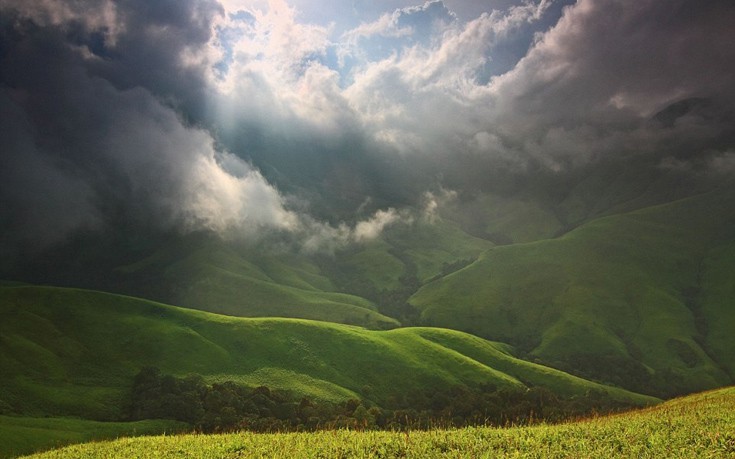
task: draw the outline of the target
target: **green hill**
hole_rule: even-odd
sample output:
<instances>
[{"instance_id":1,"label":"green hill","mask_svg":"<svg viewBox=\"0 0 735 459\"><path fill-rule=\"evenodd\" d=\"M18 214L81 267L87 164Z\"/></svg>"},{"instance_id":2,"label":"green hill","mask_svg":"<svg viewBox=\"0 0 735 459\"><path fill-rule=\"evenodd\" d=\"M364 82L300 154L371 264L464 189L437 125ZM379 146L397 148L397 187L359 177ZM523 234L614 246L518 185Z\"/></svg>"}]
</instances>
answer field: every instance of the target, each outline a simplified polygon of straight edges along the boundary
<instances>
[{"instance_id":1,"label":"green hill","mask_svg":"<svg viewBox=\"0 0 735 459\"><path fill-rule=\"evenodd\" d=\"M265 248L241 245L206 234L173 236L166 242L158 245L136 261L119 266L100 282L85 284L82 280L66 284L116 292L206 311L242 317L281 317L300 318L357 325L375 329L388 329L398 326L400 317L386 303L386 293L401 290L402 302L423 282L442 273L447 266L459 261L468 262L493 245L487 241L470 236L452 223L438 219L432 222L419 218L411 224L400 224L388 229L377 240L355 243L332 254L307 254L275 248L271 243Z\"/></svg>"},{"instance_id":2,"label":"green hill","mask_svg":"<svg viewBox=\"0 0 735 459\"><path fill-rule=\"evenodd\" d=\"M131 438L77 445L33 456L39 459L86 457L147 458L213 457L222 458L250 457L255 458L327 457L410 457L433 458L456 457L590 457L623 458L635 457L726 458L735 454L735 389L729 388L670 401L656 407L610 416L593 418L565 424L504 428L474 428L404 432L369 431L363 432L346 430L288 434L255 434L244 432L225 435L183 435Z\"/></svg>"},{"instance_id":3,"label":"green hill","mask_svg":"<svg viewBox=\"0 0 735 459\"><path fill-rule=\"evenodd\" d=\"M344 400L350 398L367 398L379 403L391 396L458 385L494 384L499 387L545 386L561 394L582 394L589 390L606 391L612 399L637 404L653 400L621 389L607 387L513 357L508 346L449 330L414 328L378 331L337 324L293 319L250 319L221 316L120 296L80 290L43 287L0 287L0 372L5 376L0 382L0 404L5 412L32 415L74 416L98 420L117 420L125 418L125 402L134 374L145 366L156 366L173 375L200 374L210 381L231 380L250 386L266 385L323 400Z\"/></svg>"},{"instance_id":4,"label":"green hill","mask_svg":"<svg viewBox=\"0 0 735 459\"><path fill-rule=\"evenodd\" d=\"M550 205L545 205L533 197L528 196L506 196L490 193L482 193L465 201L456 202L446 206L442 212L445 217L460 224L463 229L471 233L500 244L521 243L552 237L563 230L565 223L561 221L557 211Z\"/></svg>"},{"instance_id":5,"label":"green hill","mask_svg":"<svg viewBox=\"0 0 735 459\"><path fill-rule=\"evenodd\" d=\"M438 217L421 216L409 224L399 224L386 228L380 236L374 240L348 246L331 256L316 255L314 259L325 276L329 277L341 290L373 301L382 314L397 319L404 325L415 325L416 313L406 301L423 284L432 279L453 271L473 261L485 250L493 246L491 242L467 234L455 223Z\"/></svg>"},{"instance_id":6,"label":"green hill","mask_svg":"<svg viewBox=\"0 0 735 459\"><path fill-rule=\"evenodd\" d=\"M518 346L526 355L556 367L639 391L648 391L661 395L716 387L732 383L735 358L730 330L735 329L733 242L735 238L735 194L730 191L716 191L656 206L594 220L559 238L492 248L471 265L425 286L410 299L427 324L466 331L486 338L508 342Z\"/></svg>"},{"instance_id":7,"label":"green hill","mask_svg":"<svg viewBox=\"0 0 735 459\"><path fill-rule=\"evenodd\" d=\"M139 261L117 268L114 274L120 281L117 289L135 295L217 313L245 317L287 317L312 319L365 326L371 328L393 328L399 324L396 320L379 313L373 303L363 298L338 292L330 280L322 275L318 267L305 258L296 255L260 253L254 249L233 247L216 238L198 235L175 240Z\"/></svg>"}]
</instances>

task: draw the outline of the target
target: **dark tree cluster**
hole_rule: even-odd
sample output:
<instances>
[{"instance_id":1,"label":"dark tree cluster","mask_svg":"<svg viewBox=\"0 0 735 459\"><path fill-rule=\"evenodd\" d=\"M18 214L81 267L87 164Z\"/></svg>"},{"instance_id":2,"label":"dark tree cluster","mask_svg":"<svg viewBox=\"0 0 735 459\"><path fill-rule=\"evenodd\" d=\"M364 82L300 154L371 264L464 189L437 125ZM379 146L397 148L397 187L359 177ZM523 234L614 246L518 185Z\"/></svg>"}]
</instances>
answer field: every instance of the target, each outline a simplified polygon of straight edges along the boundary
<instances>
[{"instance_id":1,"label":"dark tree cluster","mask_svg":"<svg viewBox=\"0 0 735 459\"><path fill-rule=\"evenodd\" d=\"M249 389L232 382L206 384L201 376L195 375L179 378L161 373L157 368L143 368L134 379L130 415L131 420L152 419L171 419L186 422L203 432L217 432L239 430L262 432L289 431L308 431L339 428L404 430L477 425L495 425L528 424L541 421L554 422L595 413L613 412L627 407L610 401L600 392L569 398L562 398L545 388L535 387L528 389L497 389L491 385L473 389L462 386L452 387L439 391L413 393L389 397L384 408L362 400L352 399L337 404L304 398L298 399L263 386Z\"/></svg>"},{"instance_id":2,"label":"dark tree cluster","mask_svg":"<svg viewBox=\"0 0 735 459\"><path fill-rule=\"evenodd\" d=\"M617 356L593 354L578 353L571 355L566 361L548 362L554 367L589 380L610 384L640 393L667 399L683 395L689 392L687 384L680 373L668 368L660 369L655 372L651 372L641 363L635 360ZM692 364L696 364L698 358L691 348L685 343L671 339L668 345L678 352L683 361Z\"/></svg>"},{"instance_id":3,"label":"dark tree cluster","mask_svg":"<svg viewBox=\"0 0 735 459\"><path fill-rule=\"evenodd\" d=\"M427 283L432 282L462 269L472 264L476 260L473 258L468 258L464 259L460 259L453 262L444 262L439 273L428 280Z\"/></svg>"}]
</instances>

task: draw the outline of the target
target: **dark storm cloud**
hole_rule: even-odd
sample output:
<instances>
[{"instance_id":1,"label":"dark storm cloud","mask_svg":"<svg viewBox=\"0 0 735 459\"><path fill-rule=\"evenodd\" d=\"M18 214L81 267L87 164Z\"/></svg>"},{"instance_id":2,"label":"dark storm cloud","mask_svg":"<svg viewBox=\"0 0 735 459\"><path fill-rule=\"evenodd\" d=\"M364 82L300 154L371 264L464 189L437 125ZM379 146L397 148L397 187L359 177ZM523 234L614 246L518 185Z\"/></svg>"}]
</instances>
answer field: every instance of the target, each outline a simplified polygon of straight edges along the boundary
<instances>
[{"instance_id":1,"label":"dark storm cloud","mask_svg":"<svg viewBox=\"0 0 735 459\"><path fill-rule=\"evenodd\" d=\"M554 29L544 36L515 69L492 82L499 115L495 119L498 135L513 142L515 147L536 158L574 163L585 162L591 158L638 152L651 152L678 143L678 149L706 149L723 136L732 136L732 119L727 116L734 99L733 66L735 51L729 44L733 37L731 25L735 19L735 8L731 2L583 1L569 9ZM693 112L673 129L660 129L646 122L656 113L679 100L696 97L715 101L710 110L712 118L706 121Z\"/></svg>"},{"instance_id":2,"label":"dark storm cloud","mask_svg":"<svg viewBox=\"0 0 735 459\"><path fill-rule=\"evenodd\" d=\"M15 35L40 34L36 29L43 29L48 34L55 34L53 46L74 48L81 54L86 53L85 59L76 59L74 64L83 66L89 73L106 79L120 89L142 86L169 102L195 111L202 110L198 106L204 103L205 77L209 65L206 45L211 38L213 21L224 13L218 2L206 0L161 1L125 0L118 1L98 0L81 2L40 0L30 1L8 0L1 5L5 21L15 23ZM25 52L39 52L41 49L26 49Z\"/></svg>"},{"instance_id":3,"label":"dark storm cloud","mask_svg":"<svg viewBox=\"0 0 735 459\"><path fill-rule=\"evenodd\" d=\"M285 203L298 201L297 197L285 199L248 160L258 159L256 147L251 155L241 149L238 156L224 150L212 134L220 117L207 118L210 108L231 95L218 94L211 68L221 57L221 50L211 46L213 22L222 19L222 9L212 2L91 2L85 10L74 2L4 3L0 33L0 95L5 103L0 111L2 134L0 199L2 203L3 255L16 255L28 248L38 249L62 240L77 230L102 230L124 227L135 230L211 230L226 237L256 238L262 233L284 232L298 235L307 250L320 250L374 237L383 227L408 217L391 209L363 214L361 222L331 225L287 209ZM292 150L295 142L314 137L313 147L335 144L320 133L318 119L294 121L293 115L272 113L272 106L266 102L254 128L254 137L266 138L262 159ZM253 93L240 93L249 102L232 114L235 122L247 124ZM254 146L235 135L228 146L248 148ZM270 131L268 120L282 121L285 130ZM355 169L345 168L345 184L357 178ZM303 164L326 165L324 155ZM299 54L286 48L289 58Z\"/></svg>"},{"instance_id":4,"label":"dark storm cloud","mask_svg":"<svg viewBox=\"0 0 735 459\"><path fill-rule=\"evenodd\" d=\"M676 1L669 2L649 1L632 2L611 0L595 2L580 0L561 20L554 29L541 40L518 67L495 83L503 101L513 100L513 108L524 110L518 115L531 118L532 124L578 124L590 116L628 110L643 116L650 115L676 100L697 95L733 98L732 73L735 51L730 45L733 34L731 25L735 14L735 8L731 2L716 1L700 2ZM604 117L601 122L615 121Z\"/></svg>"},{"instance_id":5,"label":"dark storm cloud","mask_svg":"<svg viewBox=\"0 0 735 459\"><path fill-rule=\"evenodd\" d=\"M455 172L452 186L462 187L461 175L472 176L501 164L516 164L517 169L542 167L556 172L598 161L635 154L658 154L666 150L680 154L719 150L732 140L733 74L732 24L735 19L735 5L730 2L580 1L566 9L559 23L538 38L525 57L513 69L484 83L478 75L496 50L493 42L544 16L544 3L514 7L503 14L485 15L455 31L446 32L439 46L428 49L416 48L390 61L381 61L355 79L350 95L362 114L368 113L374 138L416 157L419 164L439 163ZM707 109L692 111L667 129L649 121L656 113L670 105L693 97L714 101ZM457 159L466 165L463 173Z\"/></svg>"},{"instance_id":6,"label":"dark storm cloud","mask_svg":"<svg viewBox=\"0 0 735 459\"><path fill-rule=\"evenodd\" d=\"M682 170L698 155L700 164L727 169L732 162L735 53L732 47L735 6L728 1L581 0L561 10L566 1L498 2L467 19L470 5L455 15L451 2L405 3L369 18L350 29L302 22L298 13L285 2L97 0L85 2L3 0L0 4L0 112L2 229L9 239L57 241L77 228L103 228L119 221L146 222L152 226L208 229L252 235L265 228L286 231L306 240L310 250L375 236L386 225L412 218L407 212L389 209L424 206L427 191L503 188L541 174L573 174L601 161L638 155L652 158L649 163ZM391 40L388 52L374 53L360 45L378 37Z\"/></svg>"},{"instance_id":7,"label":"dark storm cloud","mask_svg":"<svg viewBox=\"0 0 735 459\"><path fill-rule=\"evenodd\" d=\"M0 197L4 203L2 229L8 245L28 243L37 247L60 240L76 229L99 228L120 223L165 229L176 225L186 230L203 228L224 232L236 227L241 233L251 233L262 227L289 229L295 225L295 216L283 208L281 195L244 161L217 149L210 134L181 120L195 118L186 107L202 107L201 88L205 88L203 67L198 58L202 43L206 42L211 3L188 8L181 1L166 5L177 13L168 17L166 8L124 3L105 4L106 14L97 15L64 8L64 3L39 4L37 10L3 9L0 83L2 140Z\"/></svg>"},{"instance_id":8,"label":"dark storm cloud","mask_svg":"<svg viewBox=\"0 0 735 459\"><path fill-rule=\"evenodd\" d=\"M223 14L222 8L215 0L159 0L155 1L139 0L123 0L116 3L119 21L123 24L124 31L117 35L111 47L104 42L97 53L102 59L92 59L88 64L89 73L103 77L120 89L143 87L176 107L183 113L200 121L208 98L206 76L212 64L207 45L212 37L212 22ZM79 38L95 53L94 47L88 44L94 39L94 34Z\"/></svg>"}]
</instances>

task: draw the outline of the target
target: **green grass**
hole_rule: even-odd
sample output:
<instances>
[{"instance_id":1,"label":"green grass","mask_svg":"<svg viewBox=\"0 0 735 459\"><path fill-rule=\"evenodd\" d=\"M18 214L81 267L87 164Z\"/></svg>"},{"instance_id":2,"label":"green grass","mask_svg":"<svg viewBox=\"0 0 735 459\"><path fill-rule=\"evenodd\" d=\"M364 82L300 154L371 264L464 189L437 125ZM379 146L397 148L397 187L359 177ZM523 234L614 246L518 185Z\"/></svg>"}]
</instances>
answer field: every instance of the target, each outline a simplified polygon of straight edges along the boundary
<instances>
[{"instance_id":1,"label":"green grass","mask_svg":"<svg viewBox=\"0 0 735 459\"><path fill-rule=\"evenodd\" d=\"M552 237L562 229L562 224L552 210L541 205L537 200L518 197L506 197L493 194L480 194L473 201L456 204L455 208L451 207L446 211L449 217L457 221L462 222L465 227L472 228L477 233L486 235L495 239L500 239L508 243L523 243Z\"/></svg>"},{"instance_id":2,"label":"green grass","mask_svg":"<svg viewBox=\"0 0 735 459\"><path fill-rule=\"evenodd\" d=\"M396 250L403 253L416 266L416 274L420 282L424 282L440 274L444 264L467 259L473 260L492 245L489 241L472 236L466 233L455 223L437 217L430 221L421 220L408 227L401 227L389 228L384 237Z\"/></svg>"},{"instance_id":3,"label":"green grass","mask_svg":"<svg viewBox=\"0 0 735 459\"><path fill-rule=\"evenodd\" d=\"M494 383L499 387L533 385L546 386L562 394L582 394L591 389L606 391L612 399L634 404L652 403L655 399L601 385L512 357L508 346L449 330L412 328L378 331L338 324L295 319L253 319L230 317L158 304L133 298L82 290L45 287L0 287L0 374L0 407L28 415L72 416L100 420L122 420L133 375L143 366L156 366L166 373L181 375L197 372L210 381L233 380L249 386L264 385L323 400L338 401L350 398L367 398L378 403L409 392L441 389L460 384Z\"/></svg>"},{"instance_id":4,"label":"green grass","mask_svg":"<svg viewBox=\"0 0 735 459\"><path fill-rule=\"evenodd\" d=\"M716 248L706 258L702 268L701 289L699 297L701 311L706 329L706 343L710 352L722 365L723 369L729 374L731 378L735 379L735 341L732 334L735 329L735 275L735 242Z\"/></svg>"},{"instance_id":5,"label":"green grass","mask_svg":"<svg viewBox=\"0 0 735 459\"><path fill-rule=\"evenodd\" d=\"M735 220L735 197L732 192L717 192L592 221L557 239L492 248L470 266L425 286L409 300L420 309L426 323L470 332L486 338L514 343L543 362L568 368L581 368L580 360L606 356L621 364L620 372L631 365L650 375L655 371L661 375L657 390L700 390L732 383L735 354L729 332L735 324L735 308L732 301L735 266L732 261ZM608 380L608 374L598 372L595 376ZM616 383L624 385L628 382L623 378Z\"/></svg>"},{"instance_id":6,"label":"green grass","mask_svg":"<svg viewBox=\"0 0 735 459\"><path fill-rule=\"evenodd\" d=\"M116 273L134 286L132 290L141 296L163 299L170 303L221 314L245 317L286 317L312 319L365 326L371 328L391 328L397 326L398 322L377 312L376 306L366 299L336 291L331 281L322 275L317 267L304 258L286 254L262 254L247 248L228 247L224 242L212 238L192 237L175 241L146 258L135 263L118 268ZM140 285L166 286L163 292L156 293L141 289Z\"/></svg>"},{"instance_id":7,"label":"green grass","mask_svg":"<svg viewBox=\"0 0 735 459\"><path fill-rule=\"evenodd\" d=\"M493 244L488 241L471 236L463 231L454 223L437 217L430 222L421 218L409 225L397 225L386 229L380 238L362 245L338 256L335 261L350 280L357 278L372 285L377 290L392 290L401 286L401 277L409 273L416 276L417 280L423 283L441 273L443 265L466 259L473 260Z\"/></svg>"},{"instance_id":8,"label":"green grass","mask_svg":"<svg viewBox=\"0 0 735 459\"><path fill-rule=\"evenodd\" d=\"M405 267L403 262L390 253L391 246L382 240L377 240L370 243L365 247L355 253L348 256L341 260L342 264L348 266L355 275L375 286L377 290L389 290L398 288L401 284L399 278L405 273Z\"/></svg>"},{"instance_id":9,"label":"green grass","mask_svg":"<svg viewBox=\"0 0 735 459\"><path fill-rule=\"evenodd\" d=\"M735 456L735 388L728 388L669 401L656 407L612 416L593 418L564 424L505 428L468 428L453 430L414 431L405 433L391 432L328 431L313 433L267 434L240 433L221 435L180 435L121 439L113 441L76 445L32 456L41 459L82 457L91 458L242 458L340 457L347 458L392 458L396 457L419 458L497 458L514 457L537 458L588 457L623 458L637 457L644 458L672 457L691 458L727 458Z\"/></svg>"},{"instance_id":10,"label":"green grass","mask_svg":"<svg viewBox=\"0 0 735 459\"><path fill-rule=\"evenodd\" d=\"M0 457L5 458L58 447L72 443L79 443L113 438L180 432L188 430L188 425L174 421L150 420L131 422L100 422L69 418L39 418L4 416L0 416Z\"/></svg>"}]
</instances>

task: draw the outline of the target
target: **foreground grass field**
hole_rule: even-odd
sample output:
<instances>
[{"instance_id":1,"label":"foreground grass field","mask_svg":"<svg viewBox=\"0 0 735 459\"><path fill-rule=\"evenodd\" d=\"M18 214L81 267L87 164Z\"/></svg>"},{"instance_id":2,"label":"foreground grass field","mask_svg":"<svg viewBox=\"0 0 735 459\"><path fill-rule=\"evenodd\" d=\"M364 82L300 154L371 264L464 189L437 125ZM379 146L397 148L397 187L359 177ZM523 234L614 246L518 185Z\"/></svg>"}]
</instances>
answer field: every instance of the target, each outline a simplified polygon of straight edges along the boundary
<instances>
[{"instance_id":1,"label":"foreground grass field","mask_svg":"<svg viewBox=\"0 0 735 459\"><path fill-rule=\"evenodd\" d=\"M94 440L111 439L127 436L159 434L163 432L172 432L183 431L189 428L186 424L173 421L159 420L148 420L132 422L101 422L67 418L40 418L9 416L0 416L0 458L12 457L34 451L53 448L71 443L80 443Z\"/></svg>"},{"instance_id":2,"label":"foreground grass field","mask_svg":"<svg viewBox=\"0 0 735 459\"><path fill-rule=\"evenodd\" d=\"M689 457L735 457L735 388L731 387L672 400L656 407L611 416L595 418L566 424L505 428L471 428L456 430L435 430L423 432L377 432L327 431L316 433L276 434L178 435L119 439L114 441L77 445L32 456L36 458L168 458L317 457L341 458L356 457L414 457L418 458L461 457Z\"/></svg>"}]
</instances>

